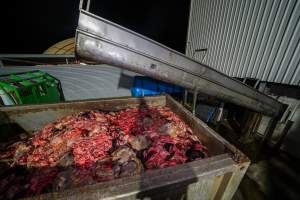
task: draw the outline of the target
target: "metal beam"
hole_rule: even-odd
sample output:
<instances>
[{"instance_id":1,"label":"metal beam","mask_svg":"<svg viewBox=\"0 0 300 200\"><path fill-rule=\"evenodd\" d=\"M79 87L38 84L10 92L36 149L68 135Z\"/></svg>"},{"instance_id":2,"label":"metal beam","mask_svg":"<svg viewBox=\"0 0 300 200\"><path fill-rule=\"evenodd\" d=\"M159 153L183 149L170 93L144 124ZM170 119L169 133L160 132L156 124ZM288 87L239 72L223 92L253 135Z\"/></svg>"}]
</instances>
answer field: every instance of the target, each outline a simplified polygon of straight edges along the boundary
<instances>
[{"instance_id":1,"label":"metal beam","mask_svg":"<svg viewBox=\"0 0 300 200\"><path fill-rule=\"evenodd\" d=\"M158 79L179 85L191 90L195 88L200 92L213 96L228 102L243 106L255 111L271 116L278 115L281 110L282 104L276 100L254 89L211 68L167 47L141 35L127 29L102 18L81 9L76 35L76 54L80 59L85 60L99 62L113 65L133 71Z\"/></svg>"},{"instance_id":2,"label":"metal beam","mask_svg":"<svg viewBox=\"0 0 300 200\"><path fill-rule=\"evenodd\" d=\"M61 54L0 54L0 59L3 58L9 58L16 59L23 58L21 59L28 58L75 58L75 55L69 54L70 55L66 54L67 55Z\"/></svg>"},{"instance_id":3,"label":"metal beam","mask_svg":"<svg viewBox=\"0 0 300 200\"><path fill-rule=\"evenodd\" d=\"M0 54L0 60L2 60L3 61L3 65L27 65L52 64L65 63L67 59L69 61L74 61L75 59L75 55L69 54L65 55L59 54Z\"/></svg>"}]
</instances>

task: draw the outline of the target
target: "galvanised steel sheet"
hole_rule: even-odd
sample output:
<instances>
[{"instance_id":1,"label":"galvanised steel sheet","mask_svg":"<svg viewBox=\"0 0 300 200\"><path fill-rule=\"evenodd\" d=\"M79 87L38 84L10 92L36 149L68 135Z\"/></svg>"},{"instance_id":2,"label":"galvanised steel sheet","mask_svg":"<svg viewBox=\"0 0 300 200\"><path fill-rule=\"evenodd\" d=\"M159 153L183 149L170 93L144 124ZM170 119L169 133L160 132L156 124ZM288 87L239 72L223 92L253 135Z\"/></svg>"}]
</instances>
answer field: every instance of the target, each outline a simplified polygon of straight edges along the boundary
<instances>
[{"instance_id":1,"label":"galvanised steel sheet","mask_svg":"<svg viewBox=\"0 0 300 200\"><path fill-rule=\"evenodd\" d=\"M232 77L246 78L254 78L259 80L300 86L300 0L191 0L191 5L186 53L187 55L211 67ZM207 51L199 51L199 49L207 49Z\"/></svg>"}]
</instances>

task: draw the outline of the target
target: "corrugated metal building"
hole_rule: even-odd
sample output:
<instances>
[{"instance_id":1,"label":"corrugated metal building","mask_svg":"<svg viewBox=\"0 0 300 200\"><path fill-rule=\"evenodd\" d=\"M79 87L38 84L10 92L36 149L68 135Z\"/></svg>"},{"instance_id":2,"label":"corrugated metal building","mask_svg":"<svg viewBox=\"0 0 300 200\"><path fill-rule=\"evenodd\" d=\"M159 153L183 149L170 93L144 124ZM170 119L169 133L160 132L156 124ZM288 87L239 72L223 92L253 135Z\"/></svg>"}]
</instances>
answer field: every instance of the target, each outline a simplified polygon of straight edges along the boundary
<instances>
[{"instance_id":1,"label":"corrugated metal building","mask_svg":"<svg viewBox=\"0 0 300 200\"><path fill-rule=\"evenodd\" d=\"M191 0L191 4L189 24L186 54L191 57L233 77L246 78L256 78L264 81L295 85L300 85L300 0Z\"/></svg>"}]
</instances>

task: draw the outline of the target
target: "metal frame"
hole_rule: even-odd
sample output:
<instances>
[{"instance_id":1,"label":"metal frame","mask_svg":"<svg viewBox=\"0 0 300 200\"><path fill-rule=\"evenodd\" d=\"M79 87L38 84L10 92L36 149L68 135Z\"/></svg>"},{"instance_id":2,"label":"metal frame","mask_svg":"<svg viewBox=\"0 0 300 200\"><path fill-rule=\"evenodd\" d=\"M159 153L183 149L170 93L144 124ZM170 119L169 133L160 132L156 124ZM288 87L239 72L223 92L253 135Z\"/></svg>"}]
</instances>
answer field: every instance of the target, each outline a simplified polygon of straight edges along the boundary
<instances>
[{"instance_id":1,"label":"metal frame","mask_svg":"<svg viewBox=\"0 0 300 200\"><path fill-rule=\"evenodd\" d=\"M190 44L189 40L190 42L190 35L189 35L191 23L191 18L194 2L194 0L190 0L189 16L189 18L187 30L187 35L186 33L187 37L187 41L185 51L185 53L186 55ZM195 52L194 53L195 55Z\"/></svg>"}]
</instances>

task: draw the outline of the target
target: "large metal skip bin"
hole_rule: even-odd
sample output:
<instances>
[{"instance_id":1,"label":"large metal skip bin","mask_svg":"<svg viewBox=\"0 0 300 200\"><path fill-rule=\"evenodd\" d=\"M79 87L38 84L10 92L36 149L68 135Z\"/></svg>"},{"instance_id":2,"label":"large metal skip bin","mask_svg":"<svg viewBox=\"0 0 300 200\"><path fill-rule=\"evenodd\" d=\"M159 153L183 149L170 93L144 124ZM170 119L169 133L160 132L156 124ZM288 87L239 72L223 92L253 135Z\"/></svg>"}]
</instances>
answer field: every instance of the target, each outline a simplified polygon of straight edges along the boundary
<instances>
[{"instance_id":1,"label":"large metal skip bin","mask_svg":"<svg viewBox=\"0 0 300 200\"><path fill-rule=\"evenodd\" d=\"M111 181L63 191L58 193L49 193L34 197L31 199L135 199L231 199L235 192L248 167L250 162L246 156L211 129L202 121L195 117L180 104L174 100L169 96L151 96L153 97L133 98L122 98L91 100L39 105L30 105L11 107L4 107L0 108L0 126L1 138L5 135L18 134L25 131L29 134L40 129L48 123L62 116L89 109L99 109L107 111L114 111L130 107L136 107L141 105L156 106L168 106L188 124L192 128L194 132L208 148L210 153L209 158L167 168L144 173L140 175L117 179Z\"/></svg>"}]
</instances>

